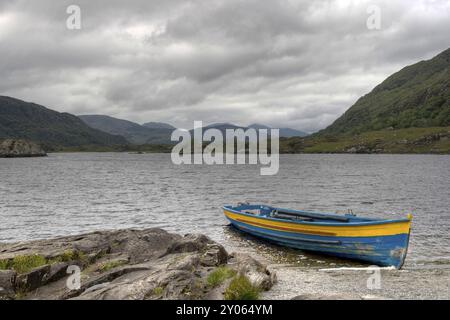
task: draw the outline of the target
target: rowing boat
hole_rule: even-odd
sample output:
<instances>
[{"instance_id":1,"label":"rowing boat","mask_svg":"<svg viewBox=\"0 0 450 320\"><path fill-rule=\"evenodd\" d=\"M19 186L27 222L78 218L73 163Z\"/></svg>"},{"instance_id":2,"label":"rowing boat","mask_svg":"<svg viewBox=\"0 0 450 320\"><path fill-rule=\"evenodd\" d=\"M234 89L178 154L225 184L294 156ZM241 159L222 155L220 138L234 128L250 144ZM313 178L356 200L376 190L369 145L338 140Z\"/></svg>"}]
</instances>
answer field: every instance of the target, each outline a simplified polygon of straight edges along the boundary
<instances>
[{"instance_id":1,"label":"rowing boat","mask_svg":"<svg viewBox=\"0 0 450 320\"><path fill-rule=\"evenodd\" d=\"M412 216L410 213L406 219L382 219L359 217L353 214L343 215L311 212L279 208L266 205L239 204L235 206L228 205L223 207L224 213L233 226L242 231L280 245L303 250L311 251L339 257L367 262L379 266L393 266L400 270L406 257L409 240Z\"/></svg>"}]
</instances>

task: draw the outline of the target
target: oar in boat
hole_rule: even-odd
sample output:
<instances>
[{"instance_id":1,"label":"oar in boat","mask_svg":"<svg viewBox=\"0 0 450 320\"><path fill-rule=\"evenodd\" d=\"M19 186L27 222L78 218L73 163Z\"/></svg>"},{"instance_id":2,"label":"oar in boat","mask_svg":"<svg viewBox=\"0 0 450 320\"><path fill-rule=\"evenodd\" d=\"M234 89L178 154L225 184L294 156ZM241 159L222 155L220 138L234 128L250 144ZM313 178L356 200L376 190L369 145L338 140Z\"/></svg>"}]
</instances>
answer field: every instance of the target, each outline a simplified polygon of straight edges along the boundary
<instances>
[{"instance_id":1,"label":"oar in boat","mask_svg":"<svg viewBox=\"0 0 450 320\"><path fill-rule=\"evenodd\" d=\"M282 210L276 210L275 213L276 214L278 213L284 215L300 217L304 217L313 219L326 220L331 220L343 222L349 222L349 218L345 217L337 216L331 216L323 214L316 213L302 212L291 210L284 209Z\"/></svg>"}]
</instances>

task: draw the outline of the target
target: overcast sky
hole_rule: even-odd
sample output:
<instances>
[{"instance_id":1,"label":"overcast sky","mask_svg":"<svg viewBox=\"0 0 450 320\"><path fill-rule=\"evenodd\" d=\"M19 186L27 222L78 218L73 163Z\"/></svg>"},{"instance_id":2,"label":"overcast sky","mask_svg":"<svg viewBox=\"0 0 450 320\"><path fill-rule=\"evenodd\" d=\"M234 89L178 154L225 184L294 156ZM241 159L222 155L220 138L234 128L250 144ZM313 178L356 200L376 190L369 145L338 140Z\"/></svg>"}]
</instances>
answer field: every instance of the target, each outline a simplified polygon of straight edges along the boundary
<instances>
[{"instance_id":1,"label":"overcast sky","mask_svg":"<svg viewBox=\"0 0 450 320\"><path fill-rule=\"evenodd\" d=\"M245 125L255 122L276 126L287 126L308 131L315 131L329 125L359 98L392 73L409 64L432 57L450 46L450 0L350 1L204 0L200 1L174 0L113 0L103 1L81 0L0 0L0 94L35 102L56 110L78 114L105 114L138 122L163 121L181 127L192 127L194 119L206 122L230 122ZM76 3L81 9L81 30L68 30L66 7ZM381 30L367 29L368 7L375 4L381 9Z\"/></svg>"}]
</instances>

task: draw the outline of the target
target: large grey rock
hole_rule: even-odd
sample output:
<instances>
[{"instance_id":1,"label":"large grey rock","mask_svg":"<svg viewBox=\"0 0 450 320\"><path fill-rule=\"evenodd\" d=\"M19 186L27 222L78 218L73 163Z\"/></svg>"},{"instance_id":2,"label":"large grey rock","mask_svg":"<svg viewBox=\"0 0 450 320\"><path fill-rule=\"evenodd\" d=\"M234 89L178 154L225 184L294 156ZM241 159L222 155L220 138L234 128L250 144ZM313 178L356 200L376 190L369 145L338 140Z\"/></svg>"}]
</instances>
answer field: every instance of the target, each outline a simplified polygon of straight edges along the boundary
<instances>
[{"instance_id":1,"label":"large grey rock","mask_svg":"<svg viewBox=\"0 0 450 320\"><path fill-rule=\"evenodd\" d=\"M184 237L176 241L169 246L165 254L178 254L196 252L200 254L199 258L200 260L199 262L204 266L218 266L227 263L228 258L228 254L224 248L220 245L214 242L205 235L193 234L189 234Z\"/></svg>"},{"instance_id":2,"label":"large grey rock","mask_svg":"<svg viewBox=\"0 0 450 320\"><path fill-rule=\"evenodd\" d=\"M134 264L158 257L166 253L167 249L177 240L182 239L181 235L171 234L161 229L155 228L142 230L127 229L112 231L100 231L78 235L26 242L0 244L0 260L5 259L10 259L16 256L38 254L42 255L48 259L54 259L70 251L79 252L89 260L88 263L92 263L102 257L108 255L121 254L129 256L130 263Z\"/></svg>"},{"instance_id":3,"label":"large grey rock","mask_svg":"<svg viewBox=\"0 0 450 320\"><path fill-rule=\"evenodd\" d=\"M221 291L214 295L208 295L214 289L207 285L206 277L217 267L225 265L247 275L254 283L266 290L272 286L276 278L265 266L247 255L236 254L231 258L223 247L206 236L191 234L183 236L169 233L161 229L154 229L137 230L131 229L111 231L102 231L47 240L42 240L19 243L0 244L0 259L12 259L16 256L38 254L46 258L48 264L37 268L28 273L17 276L16 285L21 287L26 299L95 299L99 300L110 299L201 299L212 297L219 299L223 298ZM79 289L68 288L66 282L69 276L66 272L68 265L77 264L82 270ZM68 259L71 261L54 262Z\"/></svg>"},{"instance_id":4,"label":"large grey rock","mask_svg":"<svg viewBox=\"0 0 450 320\"><path fill-rule=\"evenodd\" d=\"M263 290L269 290L277 281L276 273L270 270L264 265L247 254L241 253L232 253L230 263L236 270L242 274L246 275L253 284L257 286Z\"/></svg>"},{"instance_id":5,"label":"large grey rock","mask_svg":"<svg viewBox=\"0 0 450 320\"><path fill-rule=\"evenodd\" d=\"M46 283L46 280L50 272L51 266L49 265L45 265L40 267L35 268L29 272L22 274L18 275L16 279L16 287L23 291L29 291L34 290L40 287Z\"/></svg>"},{"instance_id":6,"label":"large grey rock","mask_svg":"<svg viewBox=\"0 0 450 320\"><path fill-rule=\"evenodd\" d=\"M67 274L67 270L70 264L67 262L60 262L58 263L52 264L48 272L45 276L43 280L46 284L47 283L53 282L65 277Z\"/></svg>"},{"instance_id":7,"label":"large grey rock","mask_svg":"<svg viewBox=\"0 0 450 320\"><path fill-rule=\"evenodd\" d=\"M11 270L0 270L0 299L5 299L13 297L15 293L15 290L16 272Z\"/></svg>"},{"instance_id":8,"label":"large grey rock","mask_svg":"<svg viewBox=\"0 0 450 320\"><path fill-rule=\"evenodd\" d=\"M30 141L14 139L7 139L0 142L0 157L8 157L6 158L15 157L35 157L46 156L46 152L38 145Z\"/></svg>"},{"instance_id":9,"label":"large grey rock","mask_svg":"<svg viewBox=\"0 0 450 320\"><path fill-rule=\"evenodd\" d=\"M214 244L208 237L204 235L192 234L188 234L174 242L169 246L166 252L167 254L182 253L200 251L206 248L208 244Z\"/></svg>"}]
</instances>

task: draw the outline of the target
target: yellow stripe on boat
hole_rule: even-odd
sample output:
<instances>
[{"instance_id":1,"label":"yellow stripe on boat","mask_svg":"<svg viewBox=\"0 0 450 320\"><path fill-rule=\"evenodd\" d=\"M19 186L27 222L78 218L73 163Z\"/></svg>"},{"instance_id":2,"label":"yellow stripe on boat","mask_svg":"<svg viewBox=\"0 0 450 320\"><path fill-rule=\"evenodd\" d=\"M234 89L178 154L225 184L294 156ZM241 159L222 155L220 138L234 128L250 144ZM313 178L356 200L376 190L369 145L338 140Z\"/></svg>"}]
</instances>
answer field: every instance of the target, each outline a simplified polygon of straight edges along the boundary
<instances>
[{"instance_id":1,"label":"yellow stripe on boat","mask_svg":"<svg viewBox=\"0 0 450 320\"><path fill-rule=\"evenodd\" d=\"M384 236L403 234L408 234L410 229L411 220L402 222L394 222L390 223L353 226L340 226L312 225L297 223L292 223L253 217L247 215L234 213L226 210L224 210L225 215L229 218L236 221L245 223L262 228L274 230L298 233L325 236L348 237L361 237Z\"/></svg>"}]
</instances>

